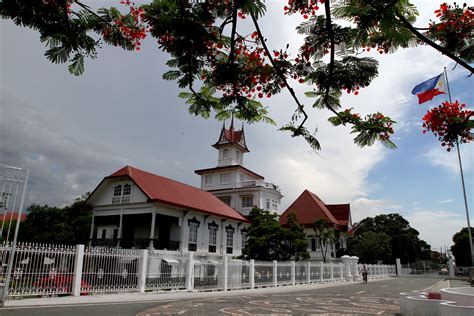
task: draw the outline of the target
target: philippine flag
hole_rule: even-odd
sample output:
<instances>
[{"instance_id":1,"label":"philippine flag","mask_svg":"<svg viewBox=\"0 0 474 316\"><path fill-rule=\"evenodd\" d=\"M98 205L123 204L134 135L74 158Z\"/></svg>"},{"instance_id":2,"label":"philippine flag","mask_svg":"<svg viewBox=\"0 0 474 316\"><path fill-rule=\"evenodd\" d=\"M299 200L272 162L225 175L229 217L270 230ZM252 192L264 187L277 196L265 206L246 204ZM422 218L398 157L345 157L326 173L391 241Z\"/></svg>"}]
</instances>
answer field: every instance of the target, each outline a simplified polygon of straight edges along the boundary
<instances>
[{"instance_id":1,"label":"philippine flag","mask_svg":"<svg viewBox=\"0 0 474 316\"><path fill-rule=\"evenodd\" d=\"M429 79L419 84L413 88L412 93L413 95L417 95L419 99L419 104L432 100L436 95L445 94L445 86L444 81L441 74Z\"/></svg>"}]
</instances>

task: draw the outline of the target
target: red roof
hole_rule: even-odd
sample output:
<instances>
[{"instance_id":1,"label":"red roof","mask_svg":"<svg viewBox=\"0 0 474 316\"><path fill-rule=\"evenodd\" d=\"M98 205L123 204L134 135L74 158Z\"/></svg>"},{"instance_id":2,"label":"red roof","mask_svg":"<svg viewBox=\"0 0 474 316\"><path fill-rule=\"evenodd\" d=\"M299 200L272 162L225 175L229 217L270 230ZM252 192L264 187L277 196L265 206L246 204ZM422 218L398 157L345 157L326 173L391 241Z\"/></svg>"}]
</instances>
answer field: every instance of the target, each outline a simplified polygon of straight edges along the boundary
<instances>
[{"instance_id":1,"label":"red roof","mask_svg":"<svg viewBox=\"0 0 474 316\"><path fill-rule=\"evenodd\" d=\"M350 213L350 204L336 204L332 205L326 205L326 206L336 219L340 221L343 225L348 225L349 221Z\"/></svg>"},{"instance_id":2,"label":"red roof","mask_svg":"<svg viewBox=\"0 0 474 316\"><path fill-rule=\"evenodd\" d=\"M14 221L16 221L18 218L18 213L16 212L10 213L12 212L6 211L5 212L5 213L0 215L0 222L3 222L5 218L5 221L10 221L10 219ZM25 221L28 214L22 213L21 217L21 221Z\"/></svg>"},{"instance_id":3,"label":"red roof","mask_svg":"<svg viewBox=\"0 0 474 316\"><path fill-rule=\"evenodd\" d=\"M338 205L328 207L317 195L307 190L305 190L288 208L280 217L280 223L284 226L287 222L287 216L292 213L296 215L298 223L307 227L312 227L315 220L322 218L335 225L337 229L344 229L347 227L348 219L348 212L346 220L343 211L343 207L338 208ZM334 213L329 209L337 210ZM348 207L347 210L351 210ZM348 206L348 204L343 204Z\"/></svg>"},{"instance_id":4,"label":"red roof","mask_svg":"<svg viewBox=\"0 0 474 316\"><path fill-rule=\"evenodd\" d=\"M249 151L246 145L244 131L243 125L241 130L237 132L234 128L233 123L233 118L232 120L229 129L225 129L225 122L224 124L221 131L218 142L212 146L216 148L217 148L221 145L230 143L233 144L237 145L247 152Z\"/></svg>"},{"instance_id":5,"label":"red roof","mask_svg":"<svg viewBox=\"0 0 474 316\"><path fill-rule=\"evenodd\" d=\"M111 178L128 177L135 183L152 202L156 202L184 208L222 217L239 221L249 222L249 220L229 206L210 193L189 185L167 178L160 176L129 166L125 166L111 175L103 179Z\"/></svg>"}]
</instances>

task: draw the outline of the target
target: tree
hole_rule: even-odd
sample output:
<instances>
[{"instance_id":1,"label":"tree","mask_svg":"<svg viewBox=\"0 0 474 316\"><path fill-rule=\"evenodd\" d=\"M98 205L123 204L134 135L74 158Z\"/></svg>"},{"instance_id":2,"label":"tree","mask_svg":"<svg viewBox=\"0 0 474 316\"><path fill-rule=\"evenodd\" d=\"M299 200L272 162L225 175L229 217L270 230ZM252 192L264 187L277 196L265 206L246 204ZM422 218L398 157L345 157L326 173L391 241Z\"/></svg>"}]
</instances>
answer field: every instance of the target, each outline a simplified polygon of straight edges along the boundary
<instances>
[{"instance_id":1,"label":"tree","mask_svg":"<svg viewBox=\"0 0 474 316\"><path fill-rule=\"evenodd\" d=\"M390 262L391 256L392 255L391 248L391 238L388 234L384 233L377 233L370 231L368 231L361 234L359 240L354 246L353 250L355 254L359 257L359 261L364 263L371 264L375 264L379 261Z\"/></svg>"},{"instance_id":2,"label":"tree","mask_svg":"<svg viewBox=\"0 0 474 316\"><path fill-rule=\"evenodd\" d=\"M264 260L288 260L293 259L295 260L308 258L307 243L303 230L293 217L289 218L289 227L285 228L281 226L278 219L278 215L267 210L261 209L254 207L249 215L251 223L248 229L248 241L246 246L243 250L243 257L247 259Z\"/></svg>"},{"instance_id":3,"label":"tree","mask_svg":"<svg viewBox=\"0 0 474 316\"><path fill-rule=\"evenodd\" d=\"M61 208L44 205L33 205L28 208L27 212L28 214L26 220L20 225L19 238L20 241L41 243L74 245L75 244L86 244L89 240L89 235L92 218L91 207L84 202L88 195L85 195L75 201L72 205Z\"/></svg>"},{"instance_id":4,"label":"tree","mask_svg":"<svg viewBox=\"0 0 474 316\"><path fill-rule=\"evenodd\" d=\"M306 238L306 234L304 233L304 229L297 221L296 214L292 213L287 216L287 228L282 230L286 233L286 246L285 252L287 256L283 260L288 260L292 259L296 261L309 258L308 247L308 242Z\"/></svg>"},{"instance_id":5,"label":"tree","mask_svg":"<svg viewBox=\"0 0 474 316\"><path fill-rule=\"evenodd\" d=\"M321 249L323 261L326 262L327 253L329 246L335 244L336 236L334 228L332 228L327 220L323 218L316 220L313 225L313 229L315 232L319 242Z\"/></svg>"},{"instance_id":6,"label":"tree","mask_svg":"<svg viewBox=\"0 0 474 316\"><path fill-rule=\"evenodd\" d=\"M464 226L460 231L453 235L453 240L454 244L451 248L452 253L455 258L456 264L458 266L471 266L470 246L469 241L468 228Z\"/></svg>"},{"instance_id":7,"label":"tree","mask_svg":"<svg viewBox=\"0 0 474 316\"><path fill-rule=\"evenodd\" d=\"M385 263L394 263L396 258L400 258L403 263L414 262L421 259L429 259L430 247L425 241L418 239L419 232L410 226L408 221L398 214L393 213L391 214L385 214L376 216L373 218L368 217L361 221L353 237L349 239L348 248L348 252L352 255L359 255L356 251L358 245L361 241L361 237L365 232L382 233L390 236L390 243L391 255L387 257Z\"/></svg>"},{"instance_id":8,"label":"tree","mask_svg":"<svg viewBox=\"0 0 474 316\"><path fill-rule=\"evenodd\" d=\"M307 127L308 109L300 100L292 86L295 82L310 84L311 88L305 95L316 98L312 108L326 109L335 114L328 121L334 125L348 125L355 135L354 142L360 146L368 146L378 141L390 148L396 147L391 140L394 121L378 112L362 117L350 109L342 110L340 99L343 92L356 95L378 75L378 60L363 55L372 48L382 54L417 45L428 45L445 55L472 73L474 69L469 63L474 60L472 41L474 25L474 8L466 6L441 4L440 9L435 11L436 17L426 28L415 27L417 9L407 0L348 0L331 5L330 1L318 0L289 0L284 9L283 14L301 14L305 20L296 30L305 37L300 49L270 49L258 21L266 13L265 0L192 1L184 0L155 0L138 7L128 0L120 0L121 10L114 7L93 10L79 0L48 0L27 2L16 0L0 1L0 15L19 25L37 30L41 40L49 47L44 55L54 63L69 63L69 71L77 76L83 73L85 58L97 58L97 51L104 43L130 50L140 50L141 42L146 36L154 36L160 49L169 54L167 64L171 69L162 76L167 80L177 80L179 87L187 90L179 94L187 101L191 114L207 117L214 113L218 119L226 119L232 114L247 122L273 122L267 115L267 110L258 100L278 94L284 89L288 90L294 102L295 112L281 130L290 132L292 136L303 137L316 151L321 148L319 141ZM248 17L252 22L255 30L247 35L241 32L239 21ZM319 5L324 8L324 14L318 15ZM344 20L340 24L334 18Z\"/></svg>"}]
</instances>

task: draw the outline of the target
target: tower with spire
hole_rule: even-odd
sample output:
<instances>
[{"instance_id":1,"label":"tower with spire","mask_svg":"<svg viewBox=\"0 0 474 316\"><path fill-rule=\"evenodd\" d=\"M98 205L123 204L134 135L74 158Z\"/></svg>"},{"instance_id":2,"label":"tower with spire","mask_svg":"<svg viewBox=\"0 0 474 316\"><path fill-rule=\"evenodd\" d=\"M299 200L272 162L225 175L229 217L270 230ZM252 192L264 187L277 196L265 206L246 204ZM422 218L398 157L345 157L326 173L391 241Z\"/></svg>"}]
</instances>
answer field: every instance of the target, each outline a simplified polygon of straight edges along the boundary
<instances>
[{"instance_id":1,"label":"tower with spire","mask_svg":"<svg viewBox=\"0 0 474 316\"><path fill-rule=\"evenodd\" d=\"M282 197L279 187L271 183L266 182L264 177L244 167L244 154L249 152L246 141L243 123L241 130L235 130L233 116L228 129L224 121L217 143L211 146L218 150L218 158L216 167L205 169L195 170L195 173L201 176L201 189L211 192L224 202L242 214L246 216L254 206L272 211L278 214Z\"/></svg>"}]
</instances>

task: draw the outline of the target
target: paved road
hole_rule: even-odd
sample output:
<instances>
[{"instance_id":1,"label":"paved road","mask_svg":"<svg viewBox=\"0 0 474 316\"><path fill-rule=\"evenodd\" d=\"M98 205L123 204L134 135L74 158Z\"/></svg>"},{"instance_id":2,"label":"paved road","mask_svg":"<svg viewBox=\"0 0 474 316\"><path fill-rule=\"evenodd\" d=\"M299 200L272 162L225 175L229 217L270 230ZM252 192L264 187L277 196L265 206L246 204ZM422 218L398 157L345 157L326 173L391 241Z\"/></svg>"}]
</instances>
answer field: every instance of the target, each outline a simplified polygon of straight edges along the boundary
<instances>
[{"instance_id":1,"label":"paved road","mask_svg":"<svg viewBox=\"0 0 474 316\"><path fill-rule=\"evenodd\" d=\"M74 305L51 307L52 306L20 308L10 308L0 309L0 316L29 316L88 315L135 316L174 314L197 315L210 315L223 314L232 315L267 314L292 315L323 314L329 315L354 314L395 314L399 312L399 304L398 293L424 289L434 284L438 280L426 279L410 279L403 278L373 282L366 284L358 284L344 285L335 287L306 290L295 292L288 286L288 293L260 294L249 296L244 295L224 297L213 297L211 292L209 298L152 302L114 303L90 305Z\"/></svg>"}]
</instances>

